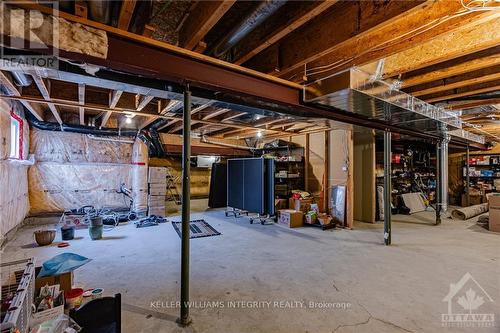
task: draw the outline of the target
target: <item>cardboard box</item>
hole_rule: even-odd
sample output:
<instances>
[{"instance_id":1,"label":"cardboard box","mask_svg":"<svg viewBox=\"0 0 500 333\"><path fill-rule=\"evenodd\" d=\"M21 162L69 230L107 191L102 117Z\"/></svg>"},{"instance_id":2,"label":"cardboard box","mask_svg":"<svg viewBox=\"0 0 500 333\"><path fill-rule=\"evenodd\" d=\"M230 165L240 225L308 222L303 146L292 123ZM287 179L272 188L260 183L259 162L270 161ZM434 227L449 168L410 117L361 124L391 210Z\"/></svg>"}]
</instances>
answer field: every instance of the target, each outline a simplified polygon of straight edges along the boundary
<instances>
[{"instance_id":1,"label":"cardboard box","mask_svg":"<svg viewBox=\"0 0 500 333\"><path fill-rule=\"evenodd\" d=\"M150 195L161 196L165 196L166 194L166 185L164 184L149 184L149 193Z\"/></svg>"},{"instance_id":2,"label":"cardboard box","mask_svg":"<svg viewBox=\"0 0 500 333\"><path fill-rule=\"evenodd\" d=\"M317 221L322 225L329 225L332 221L332 217L329 215L325 214L321 214L317 217Z\"/></svg>"},{"instance_id":3,"label":"cardboard box","mask_svg":"<svg viewBox=\"0 0 500 333\"><path fill-rule=\"evenodd\" d=\"M152 207L157 206L164 206L165 204L166 199L164 195L160 196L153 195L149 195L148 198L148 206Z\"/></svg>"},{"instance_id":4,"label":"cardboard box","mask_svg":"<svg viewBox=\"0 0 500 333\"><path fill-rule=\"evenodd\" d=\"M46 277L36 277L35 282L34 298L40 293L40 288L46 285L59 285L59 288L63 293L72 289L73 272L68 272L56 276ZM30 326L33 327L46 321L54 319L58 317L59 315L64 314L64 293L62 299L62 305L57 306L53 308L38 312L32 313L30 320ZM38 275L42 267L35 267L35 275Z\"/></svg>"},{"instance_id":5,"label":"cardboard box","mask_svg":"<svg viewBox=\"0 0 500 333\"><path fill-rule=\"evenodd\" d=\"M500 232L500 196L495 195L491 195L488 199L489 207L489 230L495 232Z\"/></svg>"},{"instance_id":6,"label":"cardboard box","mask_svg":"<svg viewBox=\"0 0 500 333\"><path fill-rule=\"evenodd\" d=\"M303 212L304 213L310 210L310 206L313 202L313 198L303 199L296 199L290 198L289 201L289 208L294 210Z\"/></svg>"},{"instance_id":7,"label":"cardboard box","mask_svg":"<svg viewBox=\"0 0 500 333\"><path fill-rule=\"evenodd\" d=\"M149 207L148 211L148 215L150 216L152 215L161 216L165 216L166 210L164 204L163 206L159 206Z\"/></svg>"},{"instance_id":8,"label":"cardboard box","mask_svg":"<svg viewBox=\"0 0 500 333\"><path fill-rule=\"evenodd\" d=\"M68 291L72 289L73 272L68 272L56 276L44 277L37 277L35 280L35 292L38 292L41 287L47 285L54 285L59 284L61 290ZM38 275L42 267L35 267L35 275Z\"/></svg>"},{"instance_id":9,"label":"cardboard box","mask_svg":"<svg viewBox=\"0 0 500 333\"><path fill-rule=\"evenodd\" d=\"M275 210L288 209L288 200L286 199L275 199Z\"/></svg>"},{"instance_id":10,"label":"cardboard box","mask_svg":"<svg viewBox=\"0 0 500 333\"><path fill-rule=\"evenodd\" d=\"M284 210L279 210L278 221L279 224L285 225L289 227L290 228L294 228L303 226L303 214L301 211L297 211L288 209Z\"/></svg>"},{"instance_id":11,"label":"cardboard box","mask_svg":"<svg viewBox=\"0 0 500 333\"><path fill-rule=\"evenodd\" d=\"M164 167L149 167L148 175L148 179L149 183L166 183L167 169Z\"/></svg>"}]
</instances>

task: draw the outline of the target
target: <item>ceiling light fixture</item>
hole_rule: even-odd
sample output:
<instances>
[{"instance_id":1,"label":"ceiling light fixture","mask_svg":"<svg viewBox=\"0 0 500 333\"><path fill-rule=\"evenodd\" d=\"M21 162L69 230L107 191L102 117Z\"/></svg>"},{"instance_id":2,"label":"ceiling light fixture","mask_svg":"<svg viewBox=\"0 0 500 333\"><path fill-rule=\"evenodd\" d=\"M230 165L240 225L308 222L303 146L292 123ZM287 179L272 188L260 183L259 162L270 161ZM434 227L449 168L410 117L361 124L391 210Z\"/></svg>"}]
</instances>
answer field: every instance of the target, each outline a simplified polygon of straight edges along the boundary
<instances>
[{"instance_id":1,"label":"ceiling light fixture","mask_svg":"<svg viewBox=\"0 0 500 333\"><path fill-rule=\"evenodd\" d=\"M260 138L261 138L263 134L262 135L262 131L258 131L256 134L257 137Z\"/></svg>"}]
</instances>

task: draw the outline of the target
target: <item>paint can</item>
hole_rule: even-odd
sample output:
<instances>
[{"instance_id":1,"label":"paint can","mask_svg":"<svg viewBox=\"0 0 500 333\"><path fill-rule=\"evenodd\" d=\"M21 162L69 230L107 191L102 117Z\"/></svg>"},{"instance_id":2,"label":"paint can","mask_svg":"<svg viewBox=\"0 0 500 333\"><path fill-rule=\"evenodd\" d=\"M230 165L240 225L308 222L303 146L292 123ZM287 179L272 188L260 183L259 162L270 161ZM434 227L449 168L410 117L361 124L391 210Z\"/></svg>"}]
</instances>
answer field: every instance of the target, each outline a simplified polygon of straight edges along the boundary
<instances>
[{"instance_id":1,"label":"paint can","mask_svg":"<svg viewBox=\"0 0 500 333\"><path fill-rule=\"evenodd\" d=\"M62 226L61 229L61 236L63 241L69 240L73 240L74 239L75 227L73 226Z\"/></svg>"}]
</instances>

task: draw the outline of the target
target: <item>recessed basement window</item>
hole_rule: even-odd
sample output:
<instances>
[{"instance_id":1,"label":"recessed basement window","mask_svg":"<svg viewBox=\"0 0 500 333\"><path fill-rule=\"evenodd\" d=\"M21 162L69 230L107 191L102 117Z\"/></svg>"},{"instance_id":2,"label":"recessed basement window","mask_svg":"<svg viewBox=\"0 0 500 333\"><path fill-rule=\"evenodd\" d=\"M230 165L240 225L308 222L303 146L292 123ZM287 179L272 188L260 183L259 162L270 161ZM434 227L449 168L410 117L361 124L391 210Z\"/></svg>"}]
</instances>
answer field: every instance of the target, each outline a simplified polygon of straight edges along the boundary
<instances>
[{"instance_id":1,"label":"recessed basement window","mask_svg":"<svg viewBox=\"0 0 500 333\"><path fill-rule=\"evenodd\" d=\"M11 137L10 154L10 158L16 159L20 159L20 149L21 145L20 140L21 140L20 131L21 125L19 120L14 118L15 117L11 116Z\"/></svg>"}]
</instances>

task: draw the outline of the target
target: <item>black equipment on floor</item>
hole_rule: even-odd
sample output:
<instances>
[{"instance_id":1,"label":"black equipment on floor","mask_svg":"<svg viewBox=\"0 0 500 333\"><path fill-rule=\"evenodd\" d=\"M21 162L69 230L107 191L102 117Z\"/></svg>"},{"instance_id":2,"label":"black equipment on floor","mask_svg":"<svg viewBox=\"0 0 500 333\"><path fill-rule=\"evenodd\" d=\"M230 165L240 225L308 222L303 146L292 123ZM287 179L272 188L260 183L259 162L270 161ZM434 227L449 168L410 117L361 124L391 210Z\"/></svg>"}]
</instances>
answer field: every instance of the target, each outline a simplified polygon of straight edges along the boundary
<instances>
[{"instance_id":1,"label":"black equipment on floor","mask_svg":"<svg viewBox=\"0 0 500 333\"><path fill-rule=\"evenodd\" d=\"M263 215L274 215L274 160L263 158L238 158L236 159L229 159L227 163L227 206L229 207Z\"/></svg>"},{"instance_id":2,"label":"black equipment on floor","mask_svg":"<svg viewBox=\"0 0 500 333\"><path fill-rule=\"evenodd\" d=\"M208 202L208 207L213 208L217 208L226 207L227 201L227 163L212 163L209 197Z\"/></svg>"},{"instance_id":3,"label":"black equipment on floor","mask_svg":"<svg viewBox=\"0 0 500 333\"><path fill-rule=\"evenodd\" d=\"M94 299L83 305L77 310L74 309L70 310L69 315L78 325L82 327L82 331L79 333L121 333L121 294L119 293L112 297L105 297Z\"/></svg>"}]
</instances>

